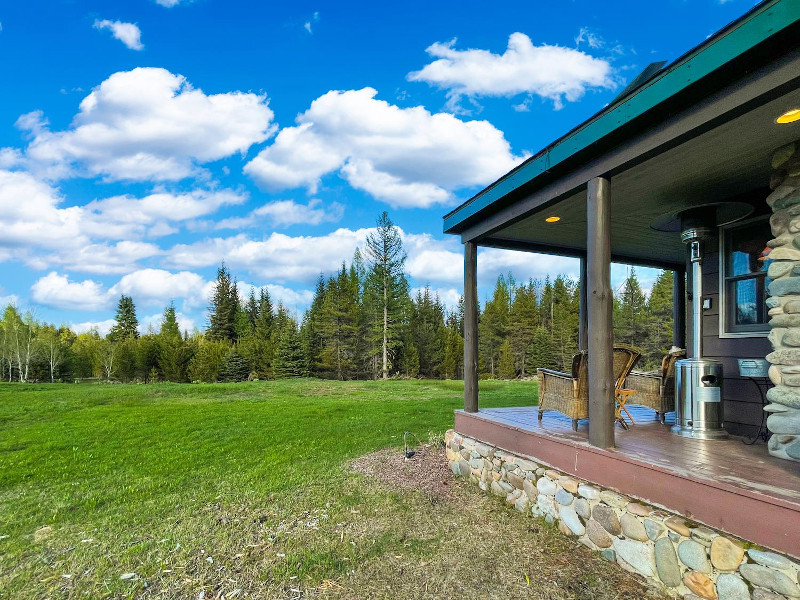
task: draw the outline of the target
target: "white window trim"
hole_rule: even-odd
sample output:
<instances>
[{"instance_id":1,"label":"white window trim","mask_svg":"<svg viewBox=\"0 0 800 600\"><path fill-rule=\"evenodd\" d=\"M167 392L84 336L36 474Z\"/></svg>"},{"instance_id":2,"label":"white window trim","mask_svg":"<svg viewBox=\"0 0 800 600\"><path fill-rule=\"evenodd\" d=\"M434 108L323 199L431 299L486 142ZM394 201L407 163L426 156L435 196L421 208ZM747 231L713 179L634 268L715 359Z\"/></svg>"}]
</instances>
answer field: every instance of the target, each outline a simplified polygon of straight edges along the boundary
<instances>
[{"instance_id":1,"label":"white window trim","mask_svg":"<svg viewBox=\"0 0 800 600\"><path fill-rule=\"evenodd\" d=\"M770 330L769 324L765 324L765 331L757 331L727 332L725 319L727 312L726 305L725 266L725 232L729 229L759 222L760 221L768 221L770 215L759 216L735 222L725 225L719 227L719 250L718 254L719 258L719 293L718 297L719 309L719 339L756 338L764 338L768 337Z\"/></svg>"}]
</instances>

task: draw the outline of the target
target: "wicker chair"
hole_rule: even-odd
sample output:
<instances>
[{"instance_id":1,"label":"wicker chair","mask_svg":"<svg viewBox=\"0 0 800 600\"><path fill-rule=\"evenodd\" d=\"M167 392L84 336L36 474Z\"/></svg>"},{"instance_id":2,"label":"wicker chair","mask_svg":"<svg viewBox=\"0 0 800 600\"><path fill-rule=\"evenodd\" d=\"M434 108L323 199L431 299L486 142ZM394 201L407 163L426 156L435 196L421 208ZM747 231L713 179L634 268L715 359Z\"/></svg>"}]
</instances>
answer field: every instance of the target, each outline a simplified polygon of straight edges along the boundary
<instances>
[{"instance_id":1,"label":"wicker chair","mask_svg":"<svg viewBox=\"0 0 800 600\"><path fill-rule=\"evenodd\" d=\"M541 422L544 411L554 410L563 414L572 419L572 428L577 432L578 420L588 418L588 400L589 392L588 369L588 355L584 350L573 357L571 374L556 371L548 369L537 369L539 386L539 407L538 418ZM632 348L620 345L613 348L613 369L615 380L615 389L620 389L627 376L640 357L640 353Z\"/></svg>"},{"instance_id":2,"label":"wicker chair","mask_svg":"<svg viewBox=\"0 0 800 600\"><path fill-rule=\"evenodd\" d=\"M661 423L665 423L665 413L675 411L675 365L678 360L686 357L686 351L682 349L677 349L665 355L662 361L661 368L657 371L647 373L633 371L629 374L625 383L625 387L637 390L636 394L631 397L630 403L648 407L654 410Z\"/></svg>"}]
</instances>

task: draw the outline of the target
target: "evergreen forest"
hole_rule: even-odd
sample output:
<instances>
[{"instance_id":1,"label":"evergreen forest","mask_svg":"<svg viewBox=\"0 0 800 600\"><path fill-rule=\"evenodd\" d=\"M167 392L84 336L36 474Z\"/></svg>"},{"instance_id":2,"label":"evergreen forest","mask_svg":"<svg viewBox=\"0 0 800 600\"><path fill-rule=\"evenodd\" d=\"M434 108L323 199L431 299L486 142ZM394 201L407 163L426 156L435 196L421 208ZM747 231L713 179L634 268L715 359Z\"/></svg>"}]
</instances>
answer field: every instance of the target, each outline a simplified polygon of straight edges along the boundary
<instances>
[{"instance_id":1,"label":"evergreen forest","mask_svg":"<svg viewBox=\"0 0 800 600\"><path fill-rule=\"evenodd\" d=\"M91 379L130 382L223 382L308 376L343 380L399 377L460 379L463 375L463 300L450 310L428 286L412 295L404 268L406 258L399 231L385 212L378 218L377 227L350 261L329 277L319 276L312 303L301 317L273 301L265 286L242 298L236 279L224 264L219 267L204 331L180 331L174 305L165 306L159 330L140 331L134 299L123 295L119 300L113 327L105 337L95 329L77 334L68 327L38 322L33 314L7 305L0 321L0 378L6 381L77 381ZM479 321L480 377L508 379L534 377L538 368L568 370L578 346L579 282L562 275L518 283L511 273L498 277L491 296L481 303ZM643 292L633 267L615 294L613 319L615 342L635 346L644 353L639 368L656 368L672 342L672 271L661 272L648 295Z\"/></svg>"}]
</instances>

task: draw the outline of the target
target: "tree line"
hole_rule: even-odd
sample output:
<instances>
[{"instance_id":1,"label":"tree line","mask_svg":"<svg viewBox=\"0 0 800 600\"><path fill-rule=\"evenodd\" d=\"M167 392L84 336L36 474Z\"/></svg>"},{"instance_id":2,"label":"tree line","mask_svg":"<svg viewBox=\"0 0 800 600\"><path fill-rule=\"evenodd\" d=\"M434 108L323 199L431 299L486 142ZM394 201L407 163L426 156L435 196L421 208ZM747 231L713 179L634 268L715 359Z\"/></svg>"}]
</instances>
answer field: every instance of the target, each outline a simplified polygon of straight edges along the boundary
<instances>
[{"instance_id":1,"label":"tree line","mask_svg":"<svg viewBox=\"0 0 800 600\"><path fill-rule=\"evenodd\" d=\"M68 327L38 322L30 312L22 313L13 306L6 307L0 325L0 378L7 381L71 381L92 378L123 381L217 382L309 376L334 379L374 379L394 377L457 378L463 377L463 299L450 311L428 286L412 295L404 268L406 257L399 231L384 211L362 249L333 275L319 278L311 304L300 320L281 303L275 306L266 287L242 297L238 283L224 264L218 270L205 331L181 331L173 303L165 308L158 333L151 328L141 335L133 298L123 295L118 302L114 325L105 337L95 329L77 335ZM483 378L531 377L539 367L568 370L578 346L579 283L562 275L518 284L510 273L498 278L491 296L485 302L479 316L479 367ZM614 300L614 341L641 348L645 367L656 367L671 344L672 310L672 272L662 272L646 297L632 268Z\"/></svg>"}]
</instances>

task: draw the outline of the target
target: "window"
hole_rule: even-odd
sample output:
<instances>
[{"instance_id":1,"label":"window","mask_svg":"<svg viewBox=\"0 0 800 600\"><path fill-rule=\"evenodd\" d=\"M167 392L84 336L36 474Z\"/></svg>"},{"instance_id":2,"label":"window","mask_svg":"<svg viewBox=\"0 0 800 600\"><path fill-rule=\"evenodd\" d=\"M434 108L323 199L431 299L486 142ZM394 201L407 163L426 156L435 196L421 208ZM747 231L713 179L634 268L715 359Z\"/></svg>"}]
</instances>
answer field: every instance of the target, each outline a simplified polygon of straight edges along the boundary
<instances>
[{"instance_id":1,"label":"window","mask_svg":"<svg viewBox=\"0 0 800 600\"><path fill-rule=\"evenodd\" d=\"M760 220L722 229L722 242L723 259L722 263L723 295L722 315L724 333L740 334L755 333L764 333L768 331L768 319L766 303L768 285L767 270L771 261L767 258L770 250L765 244L773 237L767 219Z\"/></svg>"}]
</instances>

